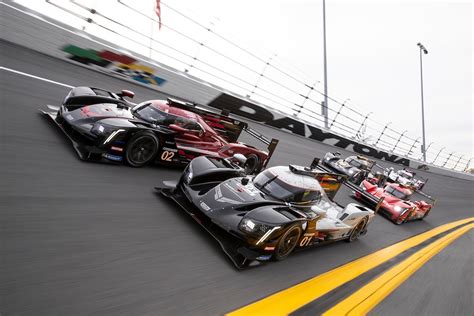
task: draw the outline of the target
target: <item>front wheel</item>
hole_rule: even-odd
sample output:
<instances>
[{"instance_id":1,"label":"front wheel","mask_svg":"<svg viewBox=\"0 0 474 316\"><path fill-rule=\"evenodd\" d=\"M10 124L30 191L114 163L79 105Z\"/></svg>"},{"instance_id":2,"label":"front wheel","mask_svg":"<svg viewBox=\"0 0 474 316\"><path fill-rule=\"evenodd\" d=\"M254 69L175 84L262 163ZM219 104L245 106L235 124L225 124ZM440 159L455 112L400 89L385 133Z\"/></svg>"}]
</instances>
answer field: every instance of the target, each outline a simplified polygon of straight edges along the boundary
<instances>
[{"instance_id":1,"label":"front wheel","mask_svg":"<svg viewBox=\"0 0 474 316\"><path fill-rule=\"evenodd\" d=\"M278 241L273 257L275 260L280 261L286 259L290 253L294 250L299 240L302 233L302 228L298 225L294 225L287 230Z\"/></svg>"},{"instance_id":2,"label":"front wheel","mask_svg":"<svg viewBox=\"0 0 474 316\"><path fill-rule=\"evenodd\" d=\"M128 164L134 167L141 167L151 162L156 155L158 151L159 146L159 142L157 138L153 133L149 132L139 132L132 137L129 141L126 148L125 153L125 158Z\"/></svg>"},{"instance_id":3,"label":"front wheel","mask_svg":"<svg viewBox=\"0 0 474 316\"><path fill-rule=\"evenodd\" d=\"M346 241L348 242L352 242L356 241L361 234L361 233L364 229L367 223L367 219L366 217L362 219L351 232L349 237Z\"/></svg>"}]
</instances>

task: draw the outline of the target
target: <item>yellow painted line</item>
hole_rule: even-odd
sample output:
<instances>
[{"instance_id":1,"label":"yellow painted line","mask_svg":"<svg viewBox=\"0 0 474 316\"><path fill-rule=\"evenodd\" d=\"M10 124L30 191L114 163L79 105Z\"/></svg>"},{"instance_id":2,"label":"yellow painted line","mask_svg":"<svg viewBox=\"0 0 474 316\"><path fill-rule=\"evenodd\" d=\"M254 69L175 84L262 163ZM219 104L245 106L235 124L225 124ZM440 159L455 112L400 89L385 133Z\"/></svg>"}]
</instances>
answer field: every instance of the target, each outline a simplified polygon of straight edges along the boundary
<instances>
[{"instance_id":1,"label":"yellow painted line","mask_svg":"<svg viewBox=\"0 0 474 316\"><path fill-rule=\"evenodd\" d=\"M386 297L397 288L428 261L446 247L469 230L474 228L474 224L470 224L456 230L425 247L392 268L361 288L345 299L327 311L322 315L326 316L355 315L365 315Z\"/></svg>"},{"instance_id":2,"label":"yellow painted line","mask_svg":"<svg viewBox=\"0 0 474 316\"><path fill-rule=\"evenodd\" d=\"M227 315L231 316L250 315L262 316L267 315L287 315L345 283L389 260L403 252L421 243L430 238L443 232L474 220L474 216L466 219L457 221L443 225L380 250L368 255L355 260L332 270L274 294L229 313Z\"/></svg>"}]
</instances>

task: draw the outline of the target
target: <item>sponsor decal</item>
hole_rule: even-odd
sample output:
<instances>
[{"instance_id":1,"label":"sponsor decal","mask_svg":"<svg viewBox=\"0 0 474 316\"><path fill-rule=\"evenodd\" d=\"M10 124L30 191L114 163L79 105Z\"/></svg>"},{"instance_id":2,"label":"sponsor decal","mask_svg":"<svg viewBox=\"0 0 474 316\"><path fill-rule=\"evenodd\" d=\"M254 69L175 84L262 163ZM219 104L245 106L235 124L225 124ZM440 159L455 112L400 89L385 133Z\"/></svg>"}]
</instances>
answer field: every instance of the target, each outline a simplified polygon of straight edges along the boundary
<instances>
[{"instance_id":1,"label":"sponsor decal","mask_svg":"<svg viewBox=\"0 0 474 316\"><path fill-rule=\"evenodd\" d=\"M61 50L69 54L68 58L86 65L93 65L140 82L145 84L161 86L167 81L164 79L159 77L155 74L156 70L148 66L141 64L134 58L126 55L104 50L99 51L91 49L83 48L73 45L66 45Z\"/></svg>"},{"instance_id":2,"label":"sponsor decal","mask_svg":"<svg viewBox=\"0 0 474 316\"><path fill-rule=\"evenodd\" d=\"M260 106L240 99L230 95L223 93L209 103L208 105L215 108L228 110L232 113L275 127L292 133L325 143L329 143L335 146L355 152L364 155L406 166L409 166L410 161L408 159L384 152L341 136L331 133L289 117L280 116L276 118L275 114Z\"/></svg>"},{"instance_id":3,"label":"sponsor decal","mask_svg":"<svg viewBox=\"0 0 474 316\"><path fill-rule=\"evenodd\" d=\"M123 152L123 148L112 146L111 145L111 150L118 151L119 152Z\"/></svg>"},{"instance_id":4,"label":"sponsor decal","mask_svg":"<svg viewBox=\"0 0 474 316\"><path fill-rule=\"evenodd\" d=\"M108 154L106 154L103 156L107 159L114 161L122 161L123 158L120 156Z\"/></svg>"},{"instance_id":5,"label":"sponsor decal","mask_svg":"<svg viewBox=\"0 0 474 316\"><path fill-rule=\"evenodd\" d=\"M249 183L248 185L244 186L242 185L238 187L238 191L243 192L245 192L251 196L256 196L260 194L260 191L251 184Z\"/></svg>"},{"instance_id":6,"label":"sponsor decal","mask_svg":"<svg viewBox=\"0 0 474 316\"><path fill-rule=\"evenodd\" d=\"M200 204L201 208L205 210L205 211L209 211L210 209L210 207L205 203L201 201Z\"/></svg>"}]
</instances>

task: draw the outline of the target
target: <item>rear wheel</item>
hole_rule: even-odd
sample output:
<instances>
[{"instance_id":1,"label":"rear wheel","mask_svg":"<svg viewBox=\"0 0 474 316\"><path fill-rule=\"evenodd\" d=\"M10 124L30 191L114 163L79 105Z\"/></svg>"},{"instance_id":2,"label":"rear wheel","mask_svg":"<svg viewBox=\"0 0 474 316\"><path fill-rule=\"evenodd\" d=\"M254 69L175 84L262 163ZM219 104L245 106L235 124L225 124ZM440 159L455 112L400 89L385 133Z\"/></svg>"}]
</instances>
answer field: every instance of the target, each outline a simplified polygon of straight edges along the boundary
<instances>
[{"instance_id":1,"label":"rear wheel","mask_svg":"<svg viewBox=\"0 0 474 316\"><path fill-rule=\"evenodd\" d=\"M349 242L353 242L357 240L361 233L364 229L368 221L366 217L364 217L354 228L351 232L350 236L349 237L346 241Z\"/></svg>"},{"instance_id":2,"label":"rear wheel","mask_svg":"<svg viewBox=\"0 0 474 316\"><path fill-rule=\"evenodd\" d=\"M302 231L301 227L298 225L294 225L287 230L278 241L273 257L274 259L279 261L285 259L293 251L297 244L300 238Z\"/></svg>"},{"instance_id":3,"label":"rear wheel","mask_svg":"<svg viewBox=\"0 0 474 316\"><path fill-rule=\"evenodd\" d=\"M132 137L129 141L126 148L125 153L125 158L128 164L134 167L141 167L151 162L156 155L158 151L159 146L159 142L157 138L153 133L149 132L139 132Z\"/></svg>"},{"instance_id":4,"label":"rear wheel","mask_svg":"<svg viewBox=\"0 0 474 316\"><path fill-rule=\"evenodd\" d=\"M246 157L247 159L245 163L244 168L246 174L252 174L258 172L260 168L260 161L259 157L255 154L251 154Z\"/></svg>"}]
</instances>

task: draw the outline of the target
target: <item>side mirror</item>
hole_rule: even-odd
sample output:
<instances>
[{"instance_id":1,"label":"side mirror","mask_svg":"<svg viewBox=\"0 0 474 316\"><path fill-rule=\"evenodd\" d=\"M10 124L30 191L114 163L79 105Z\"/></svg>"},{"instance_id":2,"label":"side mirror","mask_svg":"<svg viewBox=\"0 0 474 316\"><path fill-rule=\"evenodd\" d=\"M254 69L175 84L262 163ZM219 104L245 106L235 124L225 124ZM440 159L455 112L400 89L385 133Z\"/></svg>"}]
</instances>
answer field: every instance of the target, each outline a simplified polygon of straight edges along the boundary
<instances>
[{"instance_id":1,"label":"side mirror","mask_svg":"<svg viewBox=\"0 0 474 316\"><path fill-rule=\"evenodd\" d=\"M129 97L129 98L133 99L135 95L135 93L129 90L122 90L120 94L118 94L121 98L125 97Z\"/></svg>"},{"instance_id":2,"label":"side mirror","mask_svg":"<svg viewBox=\"0 0 474 316\"><path fill-rule=\"evenodd\" d=\"M245 177L241 179L241 184L243 185L247 185L249 183L249 179Z\"/></svg>"},{"instance_id":3,"label":"side mirror","mask_svg":"<svg viewBox=\"0 0 474 316\"><path fill-rule=\"evenodd\" d=\"M242 166L244 165L247 159L243 154L237 153L233 155L233 159L235 160Z\"/></svg>"}]
</instances>

